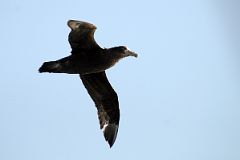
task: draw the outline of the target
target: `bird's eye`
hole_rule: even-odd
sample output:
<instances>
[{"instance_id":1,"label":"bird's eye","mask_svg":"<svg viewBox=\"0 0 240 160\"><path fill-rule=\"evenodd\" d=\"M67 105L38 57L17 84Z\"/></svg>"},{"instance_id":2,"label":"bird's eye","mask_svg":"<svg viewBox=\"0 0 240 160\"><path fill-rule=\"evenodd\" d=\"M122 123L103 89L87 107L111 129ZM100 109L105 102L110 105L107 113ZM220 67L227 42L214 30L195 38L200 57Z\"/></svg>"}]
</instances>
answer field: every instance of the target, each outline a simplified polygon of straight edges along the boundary
<instances>
[{"instance_id":1,"label":"bird's eye","mask_svg":"<svg viewBox=\"0 0 240 160\"><path fill-rule=\"evenodd\" d=\"M122 53L125 54L126 53L126 49L124 48L122 48Z\"/></svg>"},{"instance_id":2,"label":"bird's eye","mask_svg":"<svg viewBox=\"0 0 240 160\"><path fill-rule=\"evenodd\" d=\"M124 51L128 49L126 47L122 47L122 51Z\"/></svg>"}]
</instances>

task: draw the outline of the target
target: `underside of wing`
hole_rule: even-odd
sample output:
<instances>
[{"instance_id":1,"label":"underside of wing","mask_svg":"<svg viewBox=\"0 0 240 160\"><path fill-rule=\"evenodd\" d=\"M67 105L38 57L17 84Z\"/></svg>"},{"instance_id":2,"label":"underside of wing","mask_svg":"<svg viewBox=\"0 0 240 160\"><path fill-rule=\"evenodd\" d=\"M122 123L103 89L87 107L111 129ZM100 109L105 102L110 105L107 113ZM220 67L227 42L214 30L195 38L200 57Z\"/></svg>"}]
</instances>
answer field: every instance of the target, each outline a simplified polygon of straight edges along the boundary
<instances>
[{"instance_id":1,"label":"underside of wing","mask_svg":"<svg viewBox=\"0 0 240 160\"><path fill-rule=\"evenodd\" d=\"M68 25L71 29L71 33L70 31L68 39L72 49L72 53L81 53L81 51L85 51L101 49L101 48L96 42L94 38L94 33L97 27L92 24L86 22L73 20L69 20L68 23Z\"/></svg>"},{"instance_id":2,"label":"underside of wing","mask_svg":"<svg viewBox=\"0 0 240 160\"><path fill-rule=\"evenodd\" d=\"M106 76L105 72L100 72L98 73L88 74L84 75L80 75L80 79L81 78L83 83L89 94L93 100L96 106L98 111L98 115L100 123L100 127L103 131L105 139L107 140L111 148L114 143L116 139L117 135L120 116L118 98L116 93L109 82Z\"/></svg>"}]
</instances>

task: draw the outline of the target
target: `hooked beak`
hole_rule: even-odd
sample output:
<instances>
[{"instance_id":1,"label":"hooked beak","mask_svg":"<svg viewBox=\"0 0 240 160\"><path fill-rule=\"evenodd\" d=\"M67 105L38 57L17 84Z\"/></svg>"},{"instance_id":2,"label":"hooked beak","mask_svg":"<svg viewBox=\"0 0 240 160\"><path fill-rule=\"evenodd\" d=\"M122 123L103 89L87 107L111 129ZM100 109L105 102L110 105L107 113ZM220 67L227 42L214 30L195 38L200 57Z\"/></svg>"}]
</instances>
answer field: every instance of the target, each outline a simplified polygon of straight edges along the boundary
<instances>
[{"instance_id":1,"label":"hooked beak","mask_svg":"<svg viewBox=\"0 0 240 160\"><path fill-rule=\"evenodd\" d=\"M138 54L132 51L128 50L126 50L125 53L126 56L133 56L137 58L138 56Z\"/></svg>"}]
</instances>

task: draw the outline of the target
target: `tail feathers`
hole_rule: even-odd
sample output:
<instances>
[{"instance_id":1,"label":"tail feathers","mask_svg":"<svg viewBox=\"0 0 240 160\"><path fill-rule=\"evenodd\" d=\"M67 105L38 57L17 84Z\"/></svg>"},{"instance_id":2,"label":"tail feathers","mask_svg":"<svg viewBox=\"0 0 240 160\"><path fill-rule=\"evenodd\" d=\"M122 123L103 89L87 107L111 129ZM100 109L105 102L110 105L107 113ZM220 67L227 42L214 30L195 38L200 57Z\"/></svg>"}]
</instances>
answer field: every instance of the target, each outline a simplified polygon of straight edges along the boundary
<instances>
[{"instance_id":1,"label":"tail feathers","mask_svg":"<svg viewBox=\"0 0 240 160\"><path fill-rule=\"evenodd\" d=\"M52 61L48 62L44 62L42 66L39 68L39 72L41 73L44 72L48 72L59 73L61 71L61 67L62 68L60 63L55 61Z\"/></svg>"}]
</instances>

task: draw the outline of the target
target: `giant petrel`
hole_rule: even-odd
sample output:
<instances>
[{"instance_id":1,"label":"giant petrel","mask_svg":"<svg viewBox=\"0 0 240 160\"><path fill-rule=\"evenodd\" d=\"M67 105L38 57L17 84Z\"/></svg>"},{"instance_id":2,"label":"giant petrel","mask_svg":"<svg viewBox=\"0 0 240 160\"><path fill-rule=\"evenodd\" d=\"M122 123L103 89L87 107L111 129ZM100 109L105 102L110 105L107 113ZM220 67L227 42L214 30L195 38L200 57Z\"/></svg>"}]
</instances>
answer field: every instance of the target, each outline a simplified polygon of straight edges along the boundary
<instances>
[{"instance_id":1,"label":"giant petrel","mask_svg":"<svg viewBox=\"0 0 240 160\"><path fill-rule=\"evenodd\" d=\"M71 29L68 39L72 49L71 55L61 59L54 61L44 62L42 66L38 69L40 73L45 72L58 73L79 74L82 81L89 94L94 102L98 112L98 116L100 123L100 127L103 131L105 139L109 144L111 148L116 139L117 135L120 117L118 98L116 93L109 82L106 76L105 70L113 66L117 62L121 59L125 57L132 56L137 57L137 54L129 50L127 47L123 46L115 47L107 49L108 48L102 48L98 45L94 39L94 33L96 29L96 26L92 24L86 22L74 20L69 20L67 24Z\"/></svg>"}]
</instances>

